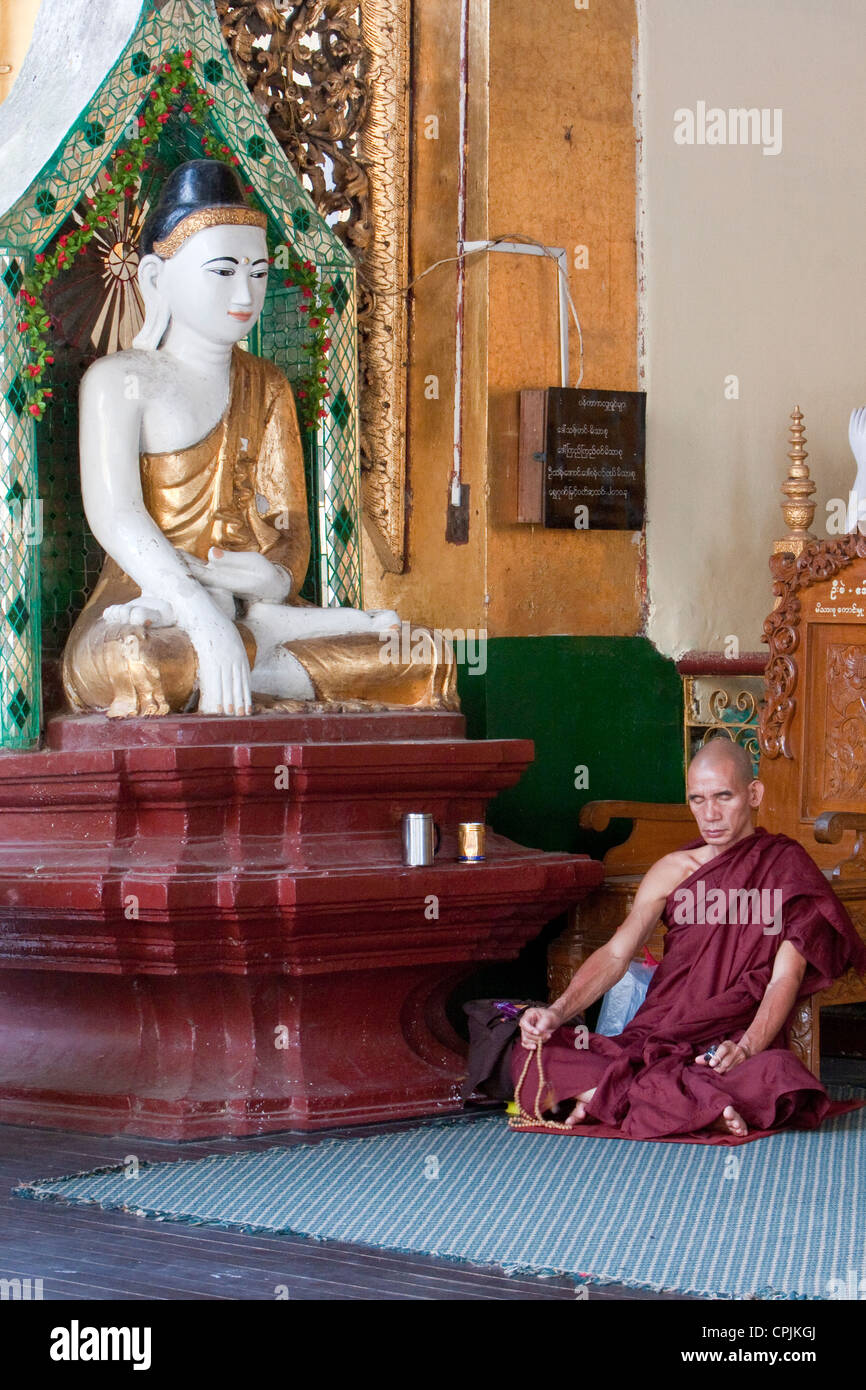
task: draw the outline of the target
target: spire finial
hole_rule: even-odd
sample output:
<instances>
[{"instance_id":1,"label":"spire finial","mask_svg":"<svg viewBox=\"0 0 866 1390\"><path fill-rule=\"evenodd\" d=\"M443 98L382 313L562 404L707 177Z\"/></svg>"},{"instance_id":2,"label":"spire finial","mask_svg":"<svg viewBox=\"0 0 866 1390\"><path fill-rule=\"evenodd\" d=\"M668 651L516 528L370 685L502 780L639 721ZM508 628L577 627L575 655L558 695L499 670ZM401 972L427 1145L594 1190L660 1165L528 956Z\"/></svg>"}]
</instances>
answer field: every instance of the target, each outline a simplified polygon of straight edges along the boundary
<instances>
[{"instance_id":1,"label":"spire finial","mask_svg":"<svg viewBox=\"0 0 866 1390\"><path fill-rule=\"evenodd\" d=\"M804 446L806 441L803 423L804 416L797 405L791 413L792 423L789 428L789 450L790 468L781 489L783 496L781 507L784 522L788 529L788 535L782 540L776 541L773 546L773 553L787 552L799 555L806 544L817 538L808 530L814 518L816 504L811 498L817 487L811 478L806 460L809 455Z\"/></svg>"}]
</instances>

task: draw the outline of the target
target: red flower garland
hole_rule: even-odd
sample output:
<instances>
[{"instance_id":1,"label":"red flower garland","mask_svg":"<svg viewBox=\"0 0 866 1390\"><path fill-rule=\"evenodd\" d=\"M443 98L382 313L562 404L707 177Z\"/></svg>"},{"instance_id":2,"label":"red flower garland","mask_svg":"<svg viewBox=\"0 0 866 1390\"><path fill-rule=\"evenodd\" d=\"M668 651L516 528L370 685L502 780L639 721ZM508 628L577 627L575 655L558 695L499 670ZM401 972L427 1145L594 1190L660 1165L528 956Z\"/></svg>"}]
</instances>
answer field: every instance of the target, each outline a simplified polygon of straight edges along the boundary
<instances>
[{"instance_id":1,"label":"red flower garland","mask_svg":"<svg viewBox=\"0 0 866 1390\"><path fill-rule=\"evenodd\" d=\"M302 350L312 358L307 374L301 379L296 395L302 403L299 407L299 412L308 429L316 430L320 419L328 413L323 407L324 400L333 394L327 387L327 354L332 344L326 318L335 312L330 303L332 284L320 284L314 262L294 260L290 264L290 273L284 280L285 287L301 289L301 302L298 307L300 313L306 315L311 334Z\"/></svg>"},{"instance_id":2,"label":"red flower garland","mask_svg":"<svg viewBox=\"0 0 866 1390\"><path fill-rule=\"evenodd\" d=\"M136 123L141 134L113 154L108 186L87 199L90 211L80 229L58 237L55 249L34 255L36 269L25 276L19 298L22 308L17 331L26 334L30 359L26 369L30 379L26 397L30 414L41 420L50 391L39 384L45 367L55 361L47 346L51 321L43 303L44 290L85 248L95 233L96 223L105 223L125 198L134 198L140 173L147 169L147 147L157 141L163 127L179 109L195 124L203 123L214 100L198 85L193 72L194 56L190 50L173 52L153 67L160 74ZM335 312L330 302L331 285L321 285L313 262L291 262L291 278L284 283L302 285L305 299L299 310L308 315L312 335L302 350L311 357L307 374L298 382L299 414L307 428L315 431L326 412L320 408L323 399L331 393L323 389L331 342L323 323ZM216 137L207 132L200 137L204 155L237 167L240 159ZM246 185L247 194L252 192L252 185Z\"/></svg>"}]
</instances>

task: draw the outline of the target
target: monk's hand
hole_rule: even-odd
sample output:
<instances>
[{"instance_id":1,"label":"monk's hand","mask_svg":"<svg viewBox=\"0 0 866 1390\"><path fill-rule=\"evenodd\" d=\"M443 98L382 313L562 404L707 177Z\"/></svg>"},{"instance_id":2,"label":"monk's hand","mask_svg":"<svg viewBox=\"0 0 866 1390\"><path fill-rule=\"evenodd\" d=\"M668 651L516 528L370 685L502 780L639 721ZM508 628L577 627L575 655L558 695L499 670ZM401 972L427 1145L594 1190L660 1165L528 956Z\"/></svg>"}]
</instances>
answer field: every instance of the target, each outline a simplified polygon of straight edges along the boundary
<instances>
[{"instance_id":1,"label":"monk's hand","mask_svg":"<svg viewBox=\"0 0 866 1390\"><path fill-rule=\"evenodd\" d=\"M524 1047L534 1051L539 1041L546 1043L560 1025L561 1021L557 1012L553 1008L531 1007L522 1014L520 1020L521 1041Z\"/></svg>"},{"instance_id":2,"label":"monk's hand","mask_svg":"<svg viewBox=\"0 0 866 1390\"><path fill-rule=\"evenodd\" d=\"M751 1055L748 1048L730 1040L726 1040L717 1046L713 1056L708 1058L705 1051L695 1057L694 1061L699 1065L707 1066L718 1074L723 1074L744 1061Z\"/></svg>"},{"instance_id":3,"label":"monk's hand","mask_svg":"<svg viewBox=\"0 0 866 1390\"><path fill-rule=\"evenodd\" d=\"M200 583L206 586L226 591L242 599L270 603L280 603L288 596L292 581L289 572L255 551L240 552L224 550L219 547L210 547L206 564L193 556L185 556L188 569Z\"/></svg>"}]
</instances>

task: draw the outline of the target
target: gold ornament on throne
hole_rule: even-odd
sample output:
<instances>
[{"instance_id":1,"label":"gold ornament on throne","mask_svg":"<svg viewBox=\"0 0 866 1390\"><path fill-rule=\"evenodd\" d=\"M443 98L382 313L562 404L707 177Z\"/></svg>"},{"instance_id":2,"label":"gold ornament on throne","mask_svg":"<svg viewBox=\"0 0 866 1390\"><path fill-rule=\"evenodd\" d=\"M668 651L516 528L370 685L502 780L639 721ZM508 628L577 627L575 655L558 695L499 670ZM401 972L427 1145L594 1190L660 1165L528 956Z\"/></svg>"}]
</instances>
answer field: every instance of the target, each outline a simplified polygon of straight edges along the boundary
<instances>
[{"instance_id":1,"label":"gold ornament on throne","mask_svg":"<svg viewBox=\"0 0 866 1390\"><path fill-rule=\"evenodd\" d=\"M788 535L773 543L773 554L793 553L798 556L806 545L816 537L809 529L814 519L816 505L812 498L816 488L807 464L808 452L805 448L806 439L803 422L804 417L798 405L791 414L789 461L791 466L781 489L783 496L781 507L783 518L788 528Z\"/></svg>"}]
</instances>

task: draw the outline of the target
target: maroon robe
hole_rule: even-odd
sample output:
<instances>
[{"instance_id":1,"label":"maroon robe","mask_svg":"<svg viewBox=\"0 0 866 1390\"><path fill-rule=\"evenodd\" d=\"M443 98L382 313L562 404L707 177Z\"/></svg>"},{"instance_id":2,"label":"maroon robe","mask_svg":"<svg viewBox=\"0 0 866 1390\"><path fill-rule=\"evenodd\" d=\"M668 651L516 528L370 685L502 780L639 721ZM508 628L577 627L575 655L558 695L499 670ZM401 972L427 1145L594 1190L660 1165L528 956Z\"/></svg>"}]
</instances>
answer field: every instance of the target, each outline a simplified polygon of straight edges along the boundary
<instances>
[{"instance_id":1,"label":"maroon robe","mask_svg":"<svg viewBox=\"0 0 866 1390\"><path fill-rule=\"evenodd\" d=\"M610 1037L589 1033L588 1047L575 1049L575 1028L559 1027L543 1049L542 1063L547 1084L543 1106L568 1100L593 1087L597 1089L586 1107L589 1121L576 1127L575 1132L646 1140L689 1136L694 1142L744 1142L731 1135L704 1133L730 1104L741 1114L753 1138L780 1127L815 1128L826 1116L857 1106L832 1102L821 1084L787 1047L788 1022L768 1048L721 1074L692 1060L710 1045L741 1038L753 1020L772 974L776 953L782 941L790 941L807 962L800 999L827 986L852 966L866 973L866 951L846 911L804 848L787 836L759 830L727 848L684 880L667 899L662 917L667 927L663 959L655 970L644 1002L620 1036ZM781 900L781 930L774 934L763 929L770 921L710 925L676 922L683 914L684 888L700 903L713 890L780 890ZM538 1088L537 1061L517 1040L512 1053L512 1075L516 1084L529 1055L531 1063L519 1097L524 1110L532 1115ZM571 1107L562 1107L555 1118L563 1120ZM699 839L684 848L704 845Z\"/></svg>"}]
</instances>

